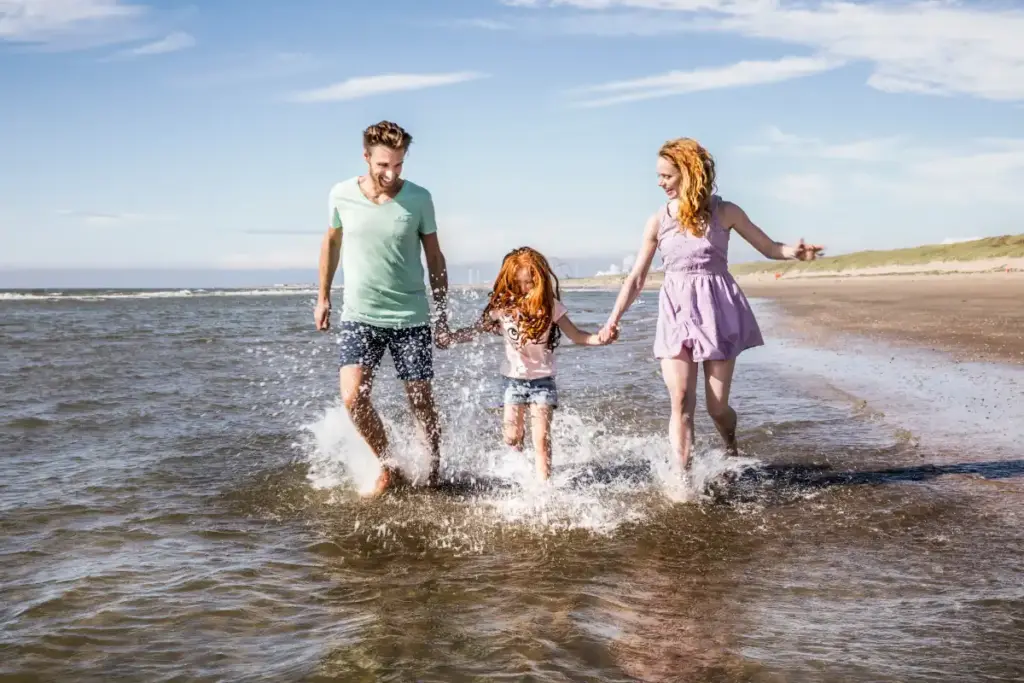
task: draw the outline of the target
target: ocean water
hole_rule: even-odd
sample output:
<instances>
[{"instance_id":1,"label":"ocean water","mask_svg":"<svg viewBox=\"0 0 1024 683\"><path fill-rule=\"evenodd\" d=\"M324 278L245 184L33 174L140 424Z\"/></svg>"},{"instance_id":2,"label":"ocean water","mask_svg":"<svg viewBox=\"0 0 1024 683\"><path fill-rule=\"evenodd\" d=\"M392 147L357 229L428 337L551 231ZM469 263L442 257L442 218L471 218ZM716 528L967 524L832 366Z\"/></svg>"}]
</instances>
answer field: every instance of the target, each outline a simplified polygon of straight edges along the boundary
<instances>
[{"instance_id":1,"label":"ocean water","mask_svg":"<svg viewBox=\"0 0 1024 683\"><path fill-rule=\"evenodd\" d=\"M499 433L498 339L436 352L437 392L444 426L443 472L451 482L439 491L416 489L371 501L359 497L376 476L376 462L356 436L337 400L336 336L312 329L313 293L301 290L7 293L0 301L0 681L1010 681L1024 678L1024 374L1019 366L965 365L853 338L836 349L814 349L789 336L770 302L754 301L769 343L740 357L731 400L740 414L741 458L724 458L709 419L698 409L695 477L684 483L668 455L666 395L651 350L656 295L646 293L630 313L619 344L598 348L559 348L561 408L556 416L553 483L535 483L530 458L503 448ZM388 360L373 394L409 476L422 477L427 463ZM614 300L609 293L573 291L563 297L576 323L596 330ZM455 297L456 318L468 323L484 302L472 292Z\"/></svg>"}]
</instances>

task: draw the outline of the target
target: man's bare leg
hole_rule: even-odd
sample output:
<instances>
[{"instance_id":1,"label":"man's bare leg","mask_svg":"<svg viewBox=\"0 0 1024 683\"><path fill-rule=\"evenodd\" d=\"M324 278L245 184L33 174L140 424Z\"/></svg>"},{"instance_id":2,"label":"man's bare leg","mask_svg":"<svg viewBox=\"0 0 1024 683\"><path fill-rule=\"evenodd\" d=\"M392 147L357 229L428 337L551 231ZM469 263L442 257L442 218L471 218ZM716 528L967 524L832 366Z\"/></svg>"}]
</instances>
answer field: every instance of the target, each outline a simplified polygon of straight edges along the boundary
<instances>
[{"instance_id":1,"label":"man's bare leg","mask_svg":"<svg viewBox=\"0 0 1024 683\"><path fill-rule=\"evenodd\" d=\"M441 431L432 392L432 383L428 380L405 381L406 391L415 420L426 443L430 452L431 461L428 482L428 486L437 486L439 482L440 452Z\"/></svg>"},{"instance_id":2,"label":"man's bare leg","mask_svg":"<svg viewBox=\"0 0 1024 683\"><path fill-rule=\"evenodd\" d=\"M380 460L386 456L388 445L387 435L383 424L371 401L371 394L373 382L373 372L359 365L351 365L340 368L340 385L341 397L354 426L376 457ZM387 465L382 465L382 471L375 485L372 495L380 495L397 481L397 472Z\"/></svg>"}]
</instances>

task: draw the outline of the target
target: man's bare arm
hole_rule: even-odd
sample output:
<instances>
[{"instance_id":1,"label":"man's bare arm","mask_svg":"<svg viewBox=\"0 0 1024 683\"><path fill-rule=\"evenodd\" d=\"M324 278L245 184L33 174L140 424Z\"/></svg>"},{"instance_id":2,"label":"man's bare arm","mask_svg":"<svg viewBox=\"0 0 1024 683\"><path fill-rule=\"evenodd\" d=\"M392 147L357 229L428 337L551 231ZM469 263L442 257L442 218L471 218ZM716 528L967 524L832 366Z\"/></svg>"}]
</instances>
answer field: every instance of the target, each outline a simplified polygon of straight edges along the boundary
<instances>
[{"instance_id":1,"label":"man's bare arm","mask_svg":"<svg viewBox=\"0 0 1024 683\"><path fill-rule=\"evenodd\" d=\"M437 233L421 234L421 240L429 275L430 286L437 311L439 321L446 321L448 309L447 303L448 279L446 264L446 260L440 247Z\"/></svg>"},{"instance_id":2,"label":"man's bare arm","mask_svg":"<svg viewBox=\"0 0 1024 683\"><path fill-rule=\"evenodd\" d=\"M330 324L331 294L332 284L339 262L342 243L342 230L329 227L322 241L319 262L319 286L318 301L315 313L315 321L318 330L327 330Z\"/></svg>"}]
</instances>

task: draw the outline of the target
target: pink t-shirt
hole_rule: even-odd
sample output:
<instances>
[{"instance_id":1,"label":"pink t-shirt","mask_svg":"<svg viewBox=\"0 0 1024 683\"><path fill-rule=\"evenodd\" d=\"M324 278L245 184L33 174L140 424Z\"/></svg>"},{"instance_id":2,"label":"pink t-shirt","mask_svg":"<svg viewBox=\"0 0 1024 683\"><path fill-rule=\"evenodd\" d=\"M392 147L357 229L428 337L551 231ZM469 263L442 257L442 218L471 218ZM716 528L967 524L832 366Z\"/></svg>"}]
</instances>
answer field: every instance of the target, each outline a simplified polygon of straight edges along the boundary
<instances>
[{"instance_id":1,"label":"pink t-shirt","mask_svg":"<svg viewBox=\"0 0 1024 683\"><path fill-rule=\"evenodd\" d=\"M551 332L550 327L544 334L540 342L521 343L518 327L513 318L493 310L489 315L500 324L504 341L505 357L503 361L501 371L504 376L519 379L535 379L555 376L554 352L546 346ZM568 312L562 303L556 299L553 306L552 317L552 326Z\"/></svg>"}]
</instances>

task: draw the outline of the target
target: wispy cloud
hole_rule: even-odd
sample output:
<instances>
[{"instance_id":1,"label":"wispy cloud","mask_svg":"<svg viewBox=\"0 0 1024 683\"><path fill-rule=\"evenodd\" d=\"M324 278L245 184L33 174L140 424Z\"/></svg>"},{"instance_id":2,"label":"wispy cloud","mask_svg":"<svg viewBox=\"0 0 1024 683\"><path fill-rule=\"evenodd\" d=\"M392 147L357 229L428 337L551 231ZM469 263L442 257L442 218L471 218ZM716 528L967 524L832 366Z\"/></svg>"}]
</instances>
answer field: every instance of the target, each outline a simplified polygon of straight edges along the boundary
<instances>
[{"instance_id":1,"label":"wispy cloud","mask_svg":"<svg viewBox=\"0 0 1024 683\"><path fill-rule=\"evenodd\" d=\"M201 87L224 86L268 81L287 78L310 72L324 66L320 60L307 53L282 51L270 54L238 54L218 57L218 62L207 64L202 73L196 73L185 76L178 81L181 85L188 87Z\"/></svg>"},{"instance_id":2,"label":"wispy cloud","mask_svg":"<svg viewBox=\"0 0 1024 683\"><path fill-rule=\"evenodd\" d=\"M894 3L826 0L516 0L504 4L535 8L561 6L603 15L618 13L613 22L594 23L591 14L580 14L577 30L587 31L589 22L596 33L649 31L655 18L680 31L715 31L807 47L817 54L840 62L867 63L873 67L866 85L882 91L931 95L966 95L998 101L1024 100L1024 9L1014 4L923 0Z\"/></svg>"},{"instance_id":3,"label":"wispy cloud","mask_svg":"<svg viewBox=\"0 0 1024 683\"><path fill-rule=\"evenodd\" d=\"M790 173L781 175L770 184L771 190L776 198L788 203L805 207L827 205L832 196L832 183L826 175L819 173Z\"/></svg>"},{"instance_id":4,"label":"wispy cloud","mask_svg":"<svg viewBox=\"0 0 1024 683\"><path fill-rule=\"evenodd\" d=\"M766 153L831 160L864 161L881 161L896 153L902 142L902 137L898 136L875 138L864 138L836 143L810 137L803 137L784 132L777 127L771 126L766 129L763 140L756 143L737 146L739 151L751 153Z\"/></svg>"},{"instance_id":5,"label":"wispy cloud","mask_svg":"<svg viewBox=\"0 0 1024 683\"><path fill-rule=\"evenodd\" d=\"M791 201L803 194L823 189L808 178L814 175L826 177L833 194L845 193L869 201L881 198L903 202L916 202L923 206L977 204L983 202L1018 205L1024 204L1024 197L1018 188L1024 187L1024 139L982 138L938 146L917 144L902 137L868 138L844 141L829 141L790 134L771 127L760 143L740 147L744 151L772 154L774 168L783 167L783 177L767 188L776 196ZM810 167L785 169L788 159ZM832 162L824 167L823 161Z\"/></svg>"},{"instance_id":6,"label":"wispy cloud","mask_svg":"<svg viewBox=\"0 0 1024 683\"><path fill-rule=\"evenodd\" d=\"M59 215L74 219L87 227L96 228L114 228L134 224L170 221L171 217L167 216L126 212L100 212L65 209L60 209L55 212Z\"/></svg>"},{"instance_id":7,"label":"wispy cloud","mask_svg":"<svg viewBox=\"0 0 1024 683\"><path fill-rule=\"evenodd\" d=\"M137 21L147 12L143 6L118 0L0 0L0 41L44 46L54 49L71 49L89 47L138 39L141 34Z\"/></svg>"},{"instance_id":8,"label":"wispy cloud","mask_svg":"<svg viewBox=\"0 0 1024 683\"><path fill-rule=\"evenodd\" d=\"M215 262L214 267L229 269L284 269L299 268L312 269L316 267L316 255L315 248L296 249L286 250L278 249L261 252L239 252L226 255Z\"/></svg>"},{"instance_id":9,"label":"wispy cloud","mask_svg":"<svg viewBox=\"0 0 1024 683\"><path fill-rule=\"evenodd\" d=\"M599 107L695 92L778 82L820 73L841 66L840 62L824 58L812 57L786 57L775 61L743 61L728 66L697 69L690 71L675 71L659 75L624 81L618 81L577 89L574 93L585 97L580 106Z\"/></svg>"},{"instance_id":10,"label":"wispy cloud","mask_svg":"<svg viewBox=\"0 0 1024 683\"><path fill-rule=\"evenodd\" d=\"M484 18L464 18L442 22L442 25L457 28L467 28L494 31L504 31L513 29L512 24L499 20Z\"/></svg>"},{"instance_id":11,"label":"wispy cloud","mask_svg":"<svg viewBox=\"0 0 1024 683\"><path fill-rule=\"evenodd\" d=\"M363 77L356 77L324 87L305 91L293 94L289 99L294 102L311 103L353 100L378 95L445 86L485 78L487 74L471 71L428 74L394 73Z\"/></svg>"},{"instance_id":12,"label":"wispy cloud","mask_svg":"<svg viewBox=\"0 0 1024 683\"><path fill-rule=\"evenodd\" d=\"M124 54L132 56L148 56L165 54L175 52L189 48L196 44L194 37L187 33L181 32L174 32L161 39L124 51Z\"/></svg>"}]
</instances>

